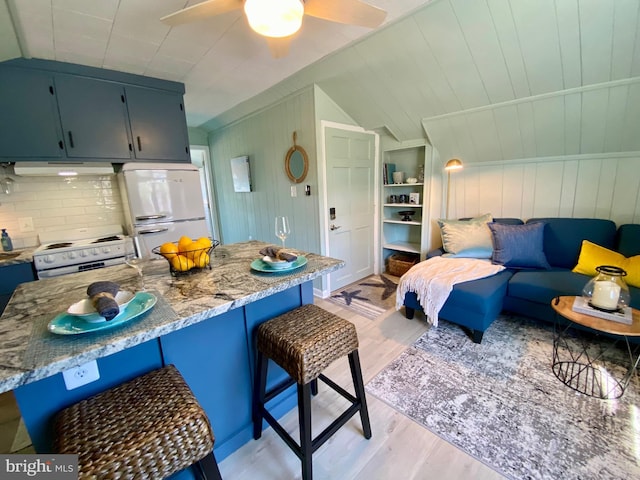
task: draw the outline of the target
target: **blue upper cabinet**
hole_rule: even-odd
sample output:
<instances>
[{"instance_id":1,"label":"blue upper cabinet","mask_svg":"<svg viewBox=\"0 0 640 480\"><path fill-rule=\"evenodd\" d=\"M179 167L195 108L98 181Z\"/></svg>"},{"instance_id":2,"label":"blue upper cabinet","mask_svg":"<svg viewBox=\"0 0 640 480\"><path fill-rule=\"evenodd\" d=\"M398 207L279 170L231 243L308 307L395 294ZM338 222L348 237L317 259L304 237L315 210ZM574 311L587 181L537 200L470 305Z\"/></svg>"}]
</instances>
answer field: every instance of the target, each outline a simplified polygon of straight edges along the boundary
<instances>
[{"instance_id":1,"label":"blue upper cabinet","mask_svg":"<svg viewBox=\"0 0 640 480\"><path fill-rule=\"evenodd\" d=\"M63 140L58 113L52 73L9 68L0 68L0 157L21 159L25 158L38 157L51 160L65 157Z\"/></svg>"},{"instance_id":2,"label":"blue upper cabinet","mask_svg":"<svg viewBox=\"0 0 640 480\"><path fill-rule=\"evenodd\" d=\"M188 138L182 95L171 92L140 87L126 86L126 98L129 115L135 158L139 160L175 160L190 161Z\"/></svg>"},{"instance_id":3,"label":"blue upper cabinet","mask_svg":"<svg viewBox=\"0 0 640 480\"><path fill-rule=\"evenodd\" d=\"M18 59L0 63L0 158L40 161L60 159L83 161L109 161L116 163L136 161L190 162L187 128L183 102L184 84L108 70L43 60Z\"/></svg>"},{"instance_id":4,"label":"blue upper cabinet","mask_svg":"<svg viewBox=\"0 0 640 480\"><path fill-rule=\"evenodd\" d=\"M67 157L72 158L120 159L127 160L131 158L127 113L123 86L116 83L70 75L56 75L55 83Z\"/></svg>"}]
</instances>

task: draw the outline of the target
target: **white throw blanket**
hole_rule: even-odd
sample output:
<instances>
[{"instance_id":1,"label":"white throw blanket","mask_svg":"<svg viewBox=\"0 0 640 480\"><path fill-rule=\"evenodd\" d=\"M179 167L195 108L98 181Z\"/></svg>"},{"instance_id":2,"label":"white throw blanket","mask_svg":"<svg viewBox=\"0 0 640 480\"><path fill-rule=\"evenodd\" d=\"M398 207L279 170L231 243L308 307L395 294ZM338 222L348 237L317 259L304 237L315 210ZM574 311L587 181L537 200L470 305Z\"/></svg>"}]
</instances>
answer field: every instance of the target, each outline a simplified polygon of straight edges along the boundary
<instances>
[{"instance_id":1,"label":"white throw blanket","mask_svg":"<svg viewBox=\"0 0 640 480\"><path fill-rule=\"evenodd\" d=\"M401 309L406 292L416 292L418 301L431 324L438 326L438 314L448 297L455 284L495 275L506 267L499 265L493 265L489 261L469 258L455 258L433 257L414 266L401 277L396 293L396 310Z\"/></svg>"}]
</instances>

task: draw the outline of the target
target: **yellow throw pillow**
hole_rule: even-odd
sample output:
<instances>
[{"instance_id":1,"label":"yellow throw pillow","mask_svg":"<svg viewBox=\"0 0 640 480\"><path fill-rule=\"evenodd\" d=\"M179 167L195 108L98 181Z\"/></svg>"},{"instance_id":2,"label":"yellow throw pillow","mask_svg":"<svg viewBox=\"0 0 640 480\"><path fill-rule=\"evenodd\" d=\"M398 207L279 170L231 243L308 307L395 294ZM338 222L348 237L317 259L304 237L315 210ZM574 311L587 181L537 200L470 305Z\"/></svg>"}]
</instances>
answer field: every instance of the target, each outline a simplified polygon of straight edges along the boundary
<instances>
[{"instance_id":1,"label":"yellow throw pillow","mask_svg":"<svg viewBox=\"0 0 640 480\"><path fill-rule=\"evenodd\" d=\"M578 273L593 276L597 275L596 267L603 265L617 266L625 270L628 274L623 278L627 284L636 287L640 287L640 255L633 256L628 258L619 253L593 243L587 240L583 240L578 262L572 271Z\"/></svg>"}]
</instances>

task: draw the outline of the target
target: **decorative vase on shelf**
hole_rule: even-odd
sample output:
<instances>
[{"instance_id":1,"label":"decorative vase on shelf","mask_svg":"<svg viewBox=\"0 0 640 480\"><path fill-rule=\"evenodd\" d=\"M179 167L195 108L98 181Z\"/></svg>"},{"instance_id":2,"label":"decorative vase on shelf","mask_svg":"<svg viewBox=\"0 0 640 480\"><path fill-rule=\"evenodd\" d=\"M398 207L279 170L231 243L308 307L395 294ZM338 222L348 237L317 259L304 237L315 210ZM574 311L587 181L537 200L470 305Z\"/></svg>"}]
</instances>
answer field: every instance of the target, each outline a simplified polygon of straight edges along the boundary
<instances>
[{"instance_id":1,"label":"decorative vase on shelf","mask_svg":"<svg viewBox=\"0 0 640 480\"><path fill-rule=\"evenodd\" d=\"M619 311L629 305L630 297L629 290L624 278L628 273L620 267L607 265L603 265L596 268L598 274L589 281L583 289L582 294L592 308L608 312L612 312Z\"/></svg>"},{"instance_id":2,"label":"decorative vase on shelf","mask_svg":"<svg viewBox=\"0 0 640 480\"><path fill-rule=\"evenodd\" d=\"M394 185L395 184L403 184L404 182L404 172L400 171L395 171L392 176Z\"/></svg>"},{"instance_id":3,"label":"decorative vase on shelf","mask_svg":"<svg viewBox=\"0 0 640 480\"><path fill-rule=\"evenodd\" d=\"M423 183L424 181L424 166L420 165L422 166L419 166L417 177L418 182Z\"/></svg>"}]
</instances>

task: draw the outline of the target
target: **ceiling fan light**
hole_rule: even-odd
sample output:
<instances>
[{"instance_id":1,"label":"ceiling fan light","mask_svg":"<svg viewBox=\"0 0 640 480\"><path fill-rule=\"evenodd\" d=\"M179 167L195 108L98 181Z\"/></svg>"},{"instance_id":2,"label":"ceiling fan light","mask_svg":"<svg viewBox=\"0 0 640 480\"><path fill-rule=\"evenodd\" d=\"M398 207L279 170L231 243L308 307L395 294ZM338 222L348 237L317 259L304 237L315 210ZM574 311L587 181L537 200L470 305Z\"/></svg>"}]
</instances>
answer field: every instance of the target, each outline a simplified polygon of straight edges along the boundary
<instances>
[{"instance_id":1,"label":"ceiling fan light","mask_svg":"<svg viewBox=\"0 0 640 480\"><path fill-rule=\"evenodd\" d=\"M244 10L251 28L259 34L264 36L277 38L290 36L300 29L304 12L304 7L301 0L246 0L244 6Z\"/></svg>"}]
</instances>

